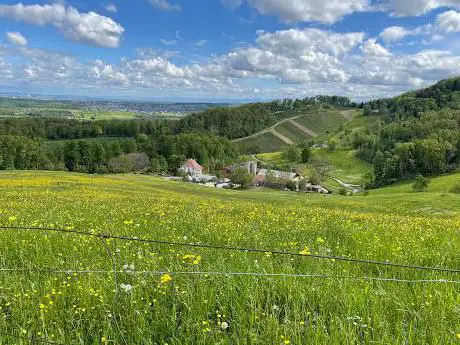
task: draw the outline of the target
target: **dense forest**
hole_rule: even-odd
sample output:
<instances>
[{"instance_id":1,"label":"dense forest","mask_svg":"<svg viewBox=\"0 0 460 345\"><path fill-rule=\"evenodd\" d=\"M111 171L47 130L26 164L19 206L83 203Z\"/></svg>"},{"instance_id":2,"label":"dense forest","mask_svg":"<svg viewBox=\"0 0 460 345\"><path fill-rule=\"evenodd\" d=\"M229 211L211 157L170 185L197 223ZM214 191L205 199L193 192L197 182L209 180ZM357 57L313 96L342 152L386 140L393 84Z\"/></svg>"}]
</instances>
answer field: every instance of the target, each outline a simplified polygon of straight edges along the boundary
<instances>
[{"instance_id":1,"label":"dense forest","mask_svg":"<svg viewBox=\"0 0 460 345\"><path fill-rule=\"evenodd\" d=\"M460 78L452 78L438 83L426 89L412 92L391 99L375 100L364 105L365 115L378 114L383 121L377 126L371 126L363 132L356 131L351 134L352 145L358 150L358 156L374 164L374 170L371 185L376 187L412 177L419 174L426 175L436 175L457 169L460 163Z\"/></svg>"},{"instance_id":2,"label":"dense forest","mask_svg":"<svg viewBox=\"0 0 460 345\"><path fill-rule=\"evenodd\" d=\"M135 138L117 139L110 140L104 139L91 139L69 140L57 142L47 142L40 138L32 139L20 136L0 135L0 169L33 169L66 170L70 171L96 173L140 171L161 172L176 172L180 165L189 157L194 157L210 169L220 169L224 166L238 159L239 153L229 140L209 135L190 133L185 133L177 135L160 135L156 137L144 135L139 135Z\"/></svg>"}]
</instances>

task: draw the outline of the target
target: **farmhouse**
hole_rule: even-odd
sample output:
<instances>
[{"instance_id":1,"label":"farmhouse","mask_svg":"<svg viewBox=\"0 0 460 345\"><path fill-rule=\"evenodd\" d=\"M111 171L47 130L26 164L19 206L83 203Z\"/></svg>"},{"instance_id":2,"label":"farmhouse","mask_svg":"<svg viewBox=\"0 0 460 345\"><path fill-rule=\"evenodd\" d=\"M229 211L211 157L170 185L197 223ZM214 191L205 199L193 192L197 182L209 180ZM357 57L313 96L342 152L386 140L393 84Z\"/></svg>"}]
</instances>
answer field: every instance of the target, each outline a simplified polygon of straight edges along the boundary
<instances>
[{"instance_id":1,"label":"farmhouse","mask_svg":"<svg viewBox=\"0 0 460 345\"><path fill-rule=\"evenodd\" d=\"M255 178L256 185L261 186L267 185L268 186L284 186L288 181L297 182L302 178L299 174L292 172L288 172L275 170L261 169L257 174Z\"/></svg>"},{"instance_id":2,"label":"farmhouse","mask_svg":"<svg viewBox=\"0 0 460 345\"><path fill-rule=\"evenodd\" d=\"M187 174L191 176L198 175L202 175L203 173L204 168L193 159L188 159L178 170L183 173Z\"/></svg>"}]
</instances>

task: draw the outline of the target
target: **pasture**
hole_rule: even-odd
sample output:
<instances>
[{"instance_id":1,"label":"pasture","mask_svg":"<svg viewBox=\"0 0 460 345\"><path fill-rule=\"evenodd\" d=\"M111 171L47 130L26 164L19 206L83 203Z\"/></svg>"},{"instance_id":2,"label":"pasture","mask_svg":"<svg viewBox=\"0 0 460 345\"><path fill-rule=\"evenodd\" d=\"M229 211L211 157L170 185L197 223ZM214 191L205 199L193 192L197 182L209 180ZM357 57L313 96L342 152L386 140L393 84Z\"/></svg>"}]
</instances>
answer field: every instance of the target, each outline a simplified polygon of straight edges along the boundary
<instances>
[{"instance_id":1,"label":"pasture","mask_svg":"<svg viewBox=\"0 0 460 345\"><path fill-rule=\"evenodd\" d=\"M458 180L459 174L434 179L427 193L412 193L409 185L401 185L355 197L304 195L265 190L225 191L145 176L94 176L54 172L11 172L0 172L0 226L20 228L0 230L0 344L29 344L35 340L67 344L351 344L454 344L460 341L460 285L443 280L460 280L460 274L313 258L310 254L383 261L458 269L460 238L460 196L447 193L451 184ZM66 233L21 230L20 227L54 228L131 237L126 240ZM202 244L262 249L258 252L204 248ZM184 243L194 246L139 242L135 238ZM298 255L276 255L275 251L289 252Z\"/></svg>"}]
</instances>

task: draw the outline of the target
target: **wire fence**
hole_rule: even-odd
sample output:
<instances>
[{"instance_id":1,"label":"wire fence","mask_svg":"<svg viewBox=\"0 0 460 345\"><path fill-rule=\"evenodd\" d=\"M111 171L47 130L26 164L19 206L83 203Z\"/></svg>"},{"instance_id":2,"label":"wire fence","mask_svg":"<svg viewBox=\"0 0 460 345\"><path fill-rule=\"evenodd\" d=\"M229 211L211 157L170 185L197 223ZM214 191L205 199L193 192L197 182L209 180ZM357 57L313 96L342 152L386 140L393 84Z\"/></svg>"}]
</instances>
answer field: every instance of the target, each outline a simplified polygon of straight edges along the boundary
<instances>
[{"instance_id":1,"label":"wire fence","mask_svg":"<svg viewBox=\"0 0 460 345\"><path fill-rule=\"evenodd\" d=\"M308 278L362 281L395 282L416 284L417 283L460 284L460 280L444 279L417 279L411 280L407 279L389 278L366 276L353 276L339 275L317 274L303 273L299 274L293 273L278 273L256 272L238 272L206 271L181 271L159 270L124 271L120 270L116 271L102 270L57 270L2 268L0 272L7 272L11 273L15 272L26 273L57 274L68 275L74 274L83 275L89 275L93 274L100 275L106 274L111 275L115 274L120 275L156 275L160 276L166 274L177 275L175 276L183 275L207 277L212 276L239 277L237 276L254 277L279 278Z\"/></svg>"},{"instance_id":2,"label":"wire fence","mask_svg":"<svg viewBox=\"0 0 460 345\"><path fill-rule=\"evenodd\" d=\"M371 260L338 256L291 252L276 250L196 243L187 243L125 236L77 230L65 228L16 226L0 226L1 231L17 231L38 232L72 234L80 236L86 236L99 239L105 252L110 260L112 270L79 270L36 268L10 268L4 267L0 268L0 273L19 273L70 274L108 274L113 277L114 291L111 308L113 322L120 335L123 344L128 345L122 329L122 321L117 312L119 291L118 276L124 274L149 275L161 275L165 274L207 277L215 276L234 277L288 278L363 281L373 282L411 284L460 284L460 280L452 279L404 279L369 276L354 276L308 273L278 273L256 272L232 272L210 271L178 271L158 270L128 271L118 270L116 261L108 243L108 239L140 243L157 244L181 247L209 249L238 252L265 254L326 260L330 262L346 262L354 264L391 267L421 271L427 271L454 274L460 274L460 269L425 266L384 261ZM33 337L29 337L0 332L0 335L24 340L31 344L37 343L62 345L63 343Z\"/></svg>"},{"instance_id":3,"label":"wire fence","mask_svg":"<svg viewBox=\"0 0 460 345\"><path fill-rule=\"evenodd\" d=\"M196 243L188 243L151 239L146 239L135 237L107 234L109 233L100 233L58 228L35 227L17 226L0 226L0 230L17 230L24 231L53 232L73 234L98 238L103 239L110 239L134 242L166 245L183 247L209 249L229 251L287 256L296 257L311 258L323 260L338 261L360 264L392 267L417 270L441 272L447 273L460 274L460 269L440 267L423 266L419 265L398 263L387 261L381 261L340 256L326 255L307 253L300 253L268 249L247 248L243 247L215 245Z\"/></svg>"}]
</instances>

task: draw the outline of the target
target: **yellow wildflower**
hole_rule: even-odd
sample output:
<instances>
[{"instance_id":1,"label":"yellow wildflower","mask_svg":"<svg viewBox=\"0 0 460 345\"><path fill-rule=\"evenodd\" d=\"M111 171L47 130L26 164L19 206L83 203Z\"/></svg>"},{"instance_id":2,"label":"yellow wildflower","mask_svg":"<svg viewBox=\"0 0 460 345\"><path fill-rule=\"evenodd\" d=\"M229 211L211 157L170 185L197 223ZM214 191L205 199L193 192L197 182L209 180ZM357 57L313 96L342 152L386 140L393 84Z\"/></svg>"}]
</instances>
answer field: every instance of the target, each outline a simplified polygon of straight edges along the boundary
<instances>
[{"instance_id":1,"label":"yellow wildflower","mask_svg":"<svg viewBox=\"0 0 460 345\"><path fill-rule=\"evenodd\" d=\"M160 281L163 284L167 284L173 280L172 276L169 274L165 274L161 276Z\"/></svg>"},{"instance_id":2,"label":"yellow wildflower","mask_svg":"<svg viewBox=\"0 0 460 345\"><path fill-rule=\"evenodd\" d=\"M309 255L311 254L310 250L306 245L304 248L299 254L304 255Z\"/></svg>"}]
</instances>

